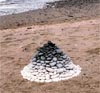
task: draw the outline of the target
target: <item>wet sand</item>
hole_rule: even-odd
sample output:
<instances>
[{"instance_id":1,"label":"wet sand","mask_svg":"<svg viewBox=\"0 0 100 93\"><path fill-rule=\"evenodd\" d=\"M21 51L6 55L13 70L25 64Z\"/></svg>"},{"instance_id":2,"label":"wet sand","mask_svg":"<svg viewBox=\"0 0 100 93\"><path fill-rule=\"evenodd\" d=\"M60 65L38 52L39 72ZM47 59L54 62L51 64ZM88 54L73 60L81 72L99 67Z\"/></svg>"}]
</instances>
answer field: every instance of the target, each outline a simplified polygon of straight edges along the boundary
<instances>
[{"instance_id":1,"label":"wet sand","mask_svg":"<svg viewBox=\"0 0 100 93\"><path fill-rule=\"evenodd\" d=\"M92 0L92 1L97 1L93 3L90 2L91 0L88 3L84 3L84 2L81 4L77 3L80 2L76 0L72 0L72 1L70 4L69 1L71 0L66 0L69 2L64 2L59 4L59 1L55 6L55 2L54 5L51 5L51 4L44 9L40 9L27 12L18 14L14 14L5 16L0 16L0 29L5 29L14 28L33 25L49 24L53 24L65 22L71 21L71 22L79 20L84 20L82 19L86 20L100 17L100 0ZM78 2L76 2L73 4L73 1L76 1ZM83 1L85 0L80 0Z\"/></svg>"}]
</instances>

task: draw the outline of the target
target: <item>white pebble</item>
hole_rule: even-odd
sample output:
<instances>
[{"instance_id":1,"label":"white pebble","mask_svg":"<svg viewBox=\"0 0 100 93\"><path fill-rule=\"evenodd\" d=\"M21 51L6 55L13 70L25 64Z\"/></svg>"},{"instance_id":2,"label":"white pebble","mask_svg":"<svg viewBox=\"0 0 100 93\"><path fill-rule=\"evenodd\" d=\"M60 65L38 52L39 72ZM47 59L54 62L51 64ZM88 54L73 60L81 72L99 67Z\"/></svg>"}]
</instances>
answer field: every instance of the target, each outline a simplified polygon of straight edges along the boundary
<instances>
[{"instance_id":1,"label":"white pebble","mask_svg":"<svg viewBox=\"0 0 100 93\"><path fill-rule=\"evenodd\" d=\"M52 72L53 72L53 69L51 68L46 68L47 71Z\"/></svg>"},{"instance_id":2,"label":"white pebble","mask_svg":"<svg viewBox=\"0 0 100 93\"><path fill-rule=\"evenodd\" d=\"M50 61L45 61L45 63L50 63Z\"/></svg>"},{"instance_id":3,"label":"white pebble","mask_svg":"<svg viewBox=\"0 0 100 93\"><path fill-rule=\"evenodd\" d=\"M45 61L41 61L39 62L43 64L44 62Z\"/></svg>"},{"instance_id":4,"label":"white pebble","mask_svg":"<svg viewBox=\"0 0 100 93\"><path fill-rule=\"evenodd\" d=\"M55 57L54 56L53 61L57 61L57 58Z\"/></svg>"},{"instance_id":5,"label":"white pebble","mask_svg":"<svg viewBox=\"0 0 100 93\"><path fill-rule=\"evenodd\" d=\"M64 65L58 63L57 66L59 68L60 68Z\"/></svg>"},{"instance_id":6,"label":"white pebble","mask_svg":"<svg viewBox=\"0 0 100 93\"><path fill-rule=\"evenodd\" d=\"M52 62L51 64L50 62L50 66L52 66L56 65L56 62Z\"/></svg>"},{"instance_id":7,"label":"white pebble","mask_svg":"<svg viewBox=\"0 0 100 93\"><path fill-rule=\"evenodd\" d=\"M61 68L56 71L59 73L60 73L64 71L64 68Z\"/></svg>"}]
</instances>

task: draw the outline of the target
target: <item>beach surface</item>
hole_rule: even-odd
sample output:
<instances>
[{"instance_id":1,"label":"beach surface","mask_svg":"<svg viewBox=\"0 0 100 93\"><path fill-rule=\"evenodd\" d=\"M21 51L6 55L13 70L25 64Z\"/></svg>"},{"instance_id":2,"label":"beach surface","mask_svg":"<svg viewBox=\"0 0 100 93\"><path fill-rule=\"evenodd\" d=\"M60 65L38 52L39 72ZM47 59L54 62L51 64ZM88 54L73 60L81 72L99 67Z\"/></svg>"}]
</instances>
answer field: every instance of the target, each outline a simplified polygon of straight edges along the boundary
<instances>
[{"instance_id":1,"label":"beach surface","mask_svg":"<svg viewBox=\"0 0 100 93\"><path fill-rule=\"evenodd\" d=\"M1 50L0 58L1 70L0 81L1 93L99 93L100 91L100 72L99 68L100 64L100 19L96 19L94 20L90 20L72 23L64 23L52 25L33 26L25 27L24 27L16 29L0 30L0 34L1 40L0 38L1 47L0 52ZM69 80L53 83L39 83L31 82L22 78L20 71L24 68L23 67L30 63L29 62L29 61L32 56L36 51L36 48L39 47L48 41L49 40L50 40L57 44L62 50L70 56L74 63L81 66L82 70L81 74L77 77L73 78Z\"/></svg>"},{"instance_id":2,"label":"beach surface","mask_svg":"<svg viewBox=\"0 0 100 93\"><path fill-rule=\"evenodd\" d=\"M8 29L21 27L25 26L46 24L52 24L66 22L70 21L74 22L72 21L86 20L90 19L99 18L100 16L100 0L88 0L90 1L86 0L71 0L71 3L70 0L64 0L66 1L61 1L50 3L47 5L47 8L35 10L32 10L27 12L16 14L1 16L0 17L0 29Z\"/></svg>"},{"instance_id":3,"label":"beach surface","mask_svg":"<svg viewBox=\"0 0 100 93\"><path fill-rule=\"evenodd\" d=\"M100 20L99 3L95 3L90 6L82 8L82 10L77 10L80 8L73 8L73 7L69 10L66 7L62 8L63 7L57 8L57 7L26 12L27 13L22 13L15 15L9 15L0 17L0 89L1 93L100 93ZM49 40L50 40L56 44L62 51L70 56L74 64L79 65L82 69L82 71L80 75L71 79L63 81L51 83L41 83L31 82L22 78L20 71L29 63L32 56L32 55L36 53L36 49L41 46L48 41ZM75 9L77 11L71 11L71 10ZM69 11L69 12L65 12L65 11Z\"/></svg>"}]
</instances>

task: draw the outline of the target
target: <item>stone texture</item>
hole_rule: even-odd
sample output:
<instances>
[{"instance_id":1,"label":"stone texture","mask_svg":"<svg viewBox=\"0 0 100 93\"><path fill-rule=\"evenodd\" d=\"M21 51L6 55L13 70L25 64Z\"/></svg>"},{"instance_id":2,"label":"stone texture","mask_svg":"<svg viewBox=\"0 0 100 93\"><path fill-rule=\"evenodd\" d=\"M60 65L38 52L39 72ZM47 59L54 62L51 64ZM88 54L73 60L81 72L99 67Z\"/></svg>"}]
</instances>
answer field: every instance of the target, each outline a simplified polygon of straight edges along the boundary
<instances>
[{"instance_id":1,"label":"stone texture","mask_svg":"<svg viewBox=\"0 0 100 93\"><path fill-rule=\"evenodd\" d=\"M31 62L30 64L24 67L24 68L21 72L21 73L23 77L23 78L27 79L31 81L40 82L52 82L56 81L56 82L61 80L65 80L73 77L78 75L81 71L81 68L80 67L73 64L69 56L65 55L55 44L50 41L47 42L49 43L44 44L44 46L37 49L38 52L37 53L33 58L32 56Z\"/></svg>"}]
</instances>

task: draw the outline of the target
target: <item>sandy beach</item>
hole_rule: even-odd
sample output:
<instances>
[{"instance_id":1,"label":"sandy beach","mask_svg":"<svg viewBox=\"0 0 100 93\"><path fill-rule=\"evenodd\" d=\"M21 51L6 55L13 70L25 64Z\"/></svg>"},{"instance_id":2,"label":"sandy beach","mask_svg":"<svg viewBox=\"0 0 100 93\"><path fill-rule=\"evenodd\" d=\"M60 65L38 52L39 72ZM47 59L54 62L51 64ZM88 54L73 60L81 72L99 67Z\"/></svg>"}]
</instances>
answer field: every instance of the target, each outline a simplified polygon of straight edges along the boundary
<instances>
[{"instance_id":1,"label":"sandy beach","mask_svg":"<svg viewBox=\"0 0 100 93\"><path fill-rule=\"evenodd\" d=\"M92 3L88 5L86 4L81 6L81 8L77 7L74 6L70 8L66 6L64 7L59 6L61 7L56 6L55 8L49 7L46 9L41 9L27 12L23 13L4 16L0 16L0 71L0 89L1 93L99 93L100 91L100 38L100 3ZM74 64L79 65L82 69L82 71L80 75L71 79L63 81L51 83L41 83L31 82L22 78L20 72L23 68L23 67L29 63L30 59L34 53L35 53L37 48L41 46L48 41L49 40L50 40L57 44L62 50L63 51L70 56L73 61Z\"/></svg>"},{"instance_id":2,"label":"sandy beach","mask_svg":"<svg viewBox=\"0 0 100 93\"><path fill-rule=\"evenodd\" d=\"M86 20L90 19L99 18L100 16L100 0L91 0L96 2L92 3L93 2L83 2L77 3L80 1L85 1L83 0L72 0L69 4L70 0L66 0L69 2L62 2L64 3L58 2L57 4L53 3L54 5L51 4L44 9L40 9L27 12L23 13L2 16L0 16L0 29L8 29L20 27L25 26L46 24L52 24L65 22L69 21L74 22L72 21ZM75 3L72 1L76 1ZM54 6L55 4L55 8Z\"/></svg>"}]
</instances>

